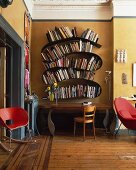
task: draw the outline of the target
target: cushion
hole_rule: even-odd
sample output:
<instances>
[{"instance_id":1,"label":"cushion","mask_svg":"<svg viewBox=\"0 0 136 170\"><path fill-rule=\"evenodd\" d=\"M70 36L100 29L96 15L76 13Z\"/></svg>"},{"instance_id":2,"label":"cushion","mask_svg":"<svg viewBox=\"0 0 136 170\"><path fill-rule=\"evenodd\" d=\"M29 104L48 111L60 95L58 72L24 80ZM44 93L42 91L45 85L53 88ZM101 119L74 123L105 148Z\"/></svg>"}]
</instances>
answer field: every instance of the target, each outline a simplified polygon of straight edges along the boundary
<instances>
[{"instance_id":1,"label":"cushion","mask_svg":"<svg viewBox=\"0 0 136 170\"><path fill-rule=\"evenodd\" d=\"M131 111L131 116L134 118L136 118L136 109L133 109L132 113Z\"/></svg>"},{"instance_id":2,"label":"cushion","mask_svg":"<svg viewBox=\"0 0 136 170\"><path fill-rule=\"evenodd\" d=\"M120 110L119 113L119 115L126 119L132 119L133 118L130 113L126 110Z\"/></svg>"}]
</instances>

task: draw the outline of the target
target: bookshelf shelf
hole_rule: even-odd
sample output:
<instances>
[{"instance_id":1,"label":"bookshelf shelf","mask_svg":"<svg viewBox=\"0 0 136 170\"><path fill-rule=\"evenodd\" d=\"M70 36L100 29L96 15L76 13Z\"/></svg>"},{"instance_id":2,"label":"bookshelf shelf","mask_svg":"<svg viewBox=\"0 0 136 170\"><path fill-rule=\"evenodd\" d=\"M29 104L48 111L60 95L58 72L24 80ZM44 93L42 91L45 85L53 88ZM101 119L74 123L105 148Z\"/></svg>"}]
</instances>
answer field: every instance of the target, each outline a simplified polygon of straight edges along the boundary
<instances>
[{"instance_id":1,"label":"bookshelf shelf","mask_svg":"<svg viewBox=\"0 0 136 170\"><path fill-rule=\"evenodd\" d=\"M82 70L95 71L99 69L102 65L102 60L99 56L94 53L84 52L72 52L68 54L67 54L61 58L57 60L57 59L51 62L47 61L48 60L43 60L43 63L45 70L49 70L53 68L55 69L56 68L74 68L78 70Z\"/></svg>"},{"instance_id":2,"label":"bookshelf shelf","mask_svg":"<svg viewBox=\"0 0 136 170\"><path fill-rule=\"evenodd\" d=\"M64 39L58 40L51 42L50 42L43 47L41 51L42 53L44 50L44 49L55 45L56 44L68 43L66 42L70 43L68 42L73 42L80 41L80 40L84 42L91 42L89 43L98 48L101 48L101 45L96 42L91 41L91 40L79 37L72 37L70 38L65 39L67 38Z\"/></svg>"},{"instance_id":3,"label":"bookshelf shelf","mask_svg":"<svg viewBox=\"0 0 136 170\"><path fill-rule=\"evenodd\" d=\"M93 31L92 35L90 29L85 30L79 38L74 27L71 32L70 29L66 27L57 28L56 26L54 31L48 31L46 35L49 42L42 48L41 53L43 60L42 62L45 70L42 76L43 81L46 87L53 84L54 82L58 82L59 87L58 88L58 99L89 98L94 98L100 95L102 90L100 85L94 81L95 71L101 68L102 64L102 60L100 56L92 52L92 48L95 47L99 48L102 46L97 43L98 39L98 35Z\"/></svg>"}]
</instances>

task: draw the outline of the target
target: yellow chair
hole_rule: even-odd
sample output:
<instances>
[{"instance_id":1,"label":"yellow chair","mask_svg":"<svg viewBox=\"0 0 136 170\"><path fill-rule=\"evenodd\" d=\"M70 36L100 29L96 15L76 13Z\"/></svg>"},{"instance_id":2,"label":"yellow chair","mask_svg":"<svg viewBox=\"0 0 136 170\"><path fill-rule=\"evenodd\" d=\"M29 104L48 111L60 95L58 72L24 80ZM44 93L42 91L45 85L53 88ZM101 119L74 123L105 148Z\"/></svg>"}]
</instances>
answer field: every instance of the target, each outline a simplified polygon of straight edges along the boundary
<instances>
[{"instance_id":1,"label":"yellow chair","mask_svg":"<svg viewBox=\"0 0 136 170\"><path fill-rule=\"evenodd\" d=\"M86 124L88 123L92 123L93 125L94 138L95 140L95 126L94 122L95 120L95 116L96 106L92 105L85 105L87 106L83 106L83 116L81 117L75 117L74 120L74 135L75 137L76 127L76 123L82 123L83 125L83 138L85 141L85 134Z\"/></svg>"}]
</instances>

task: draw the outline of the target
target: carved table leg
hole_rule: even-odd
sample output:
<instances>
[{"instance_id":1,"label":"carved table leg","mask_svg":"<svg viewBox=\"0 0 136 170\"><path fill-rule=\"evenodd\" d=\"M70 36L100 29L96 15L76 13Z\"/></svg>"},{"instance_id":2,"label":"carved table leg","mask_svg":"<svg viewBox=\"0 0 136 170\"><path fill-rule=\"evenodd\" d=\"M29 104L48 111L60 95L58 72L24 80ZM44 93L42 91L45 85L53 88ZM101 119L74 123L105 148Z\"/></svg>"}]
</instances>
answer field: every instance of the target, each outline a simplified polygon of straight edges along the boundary
<instances>
[{"instance_id":1,"label":"carved table leg","mask_svg":"<svg viewBox=\"0 0 136 170\"><path fill-rule=\"evenodd\" d=\"M109 121L109 109L106 109L106 114L104 119L103 122L104 128L105 126L106 133L108 133L108 126L107 128Z\"/></svg>"},{"instance_id":2,"label":"carved table leg","mask_svg":"<svg viewBox=\"0 0 136 170\"><path fill-rule=\"evenodd\" d=\"M48 114L48 127L50 132L52 136L54 136L55 130L55 126L51 118L51 116L52 110L50 110Z\"/></svg>"}]
</instances>

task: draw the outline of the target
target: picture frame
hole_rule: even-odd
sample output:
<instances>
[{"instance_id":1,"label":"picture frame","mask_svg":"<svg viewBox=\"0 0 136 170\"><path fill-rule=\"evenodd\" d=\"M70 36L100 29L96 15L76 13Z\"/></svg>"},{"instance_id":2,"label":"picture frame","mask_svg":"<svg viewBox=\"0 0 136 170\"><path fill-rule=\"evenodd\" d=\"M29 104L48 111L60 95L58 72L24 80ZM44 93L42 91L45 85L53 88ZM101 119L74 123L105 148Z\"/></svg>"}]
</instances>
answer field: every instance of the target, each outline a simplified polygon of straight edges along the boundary
<instances>
[{"instance_id":1,"label":"picture frame","mask_svg":"<svg viewBox=\"0 0 136 170\"><path fill-rule=\"evenodd\" d=\"M133 63L133 81L132 86L136 87L136 63Z\"/></svg>"}]
</instances>

